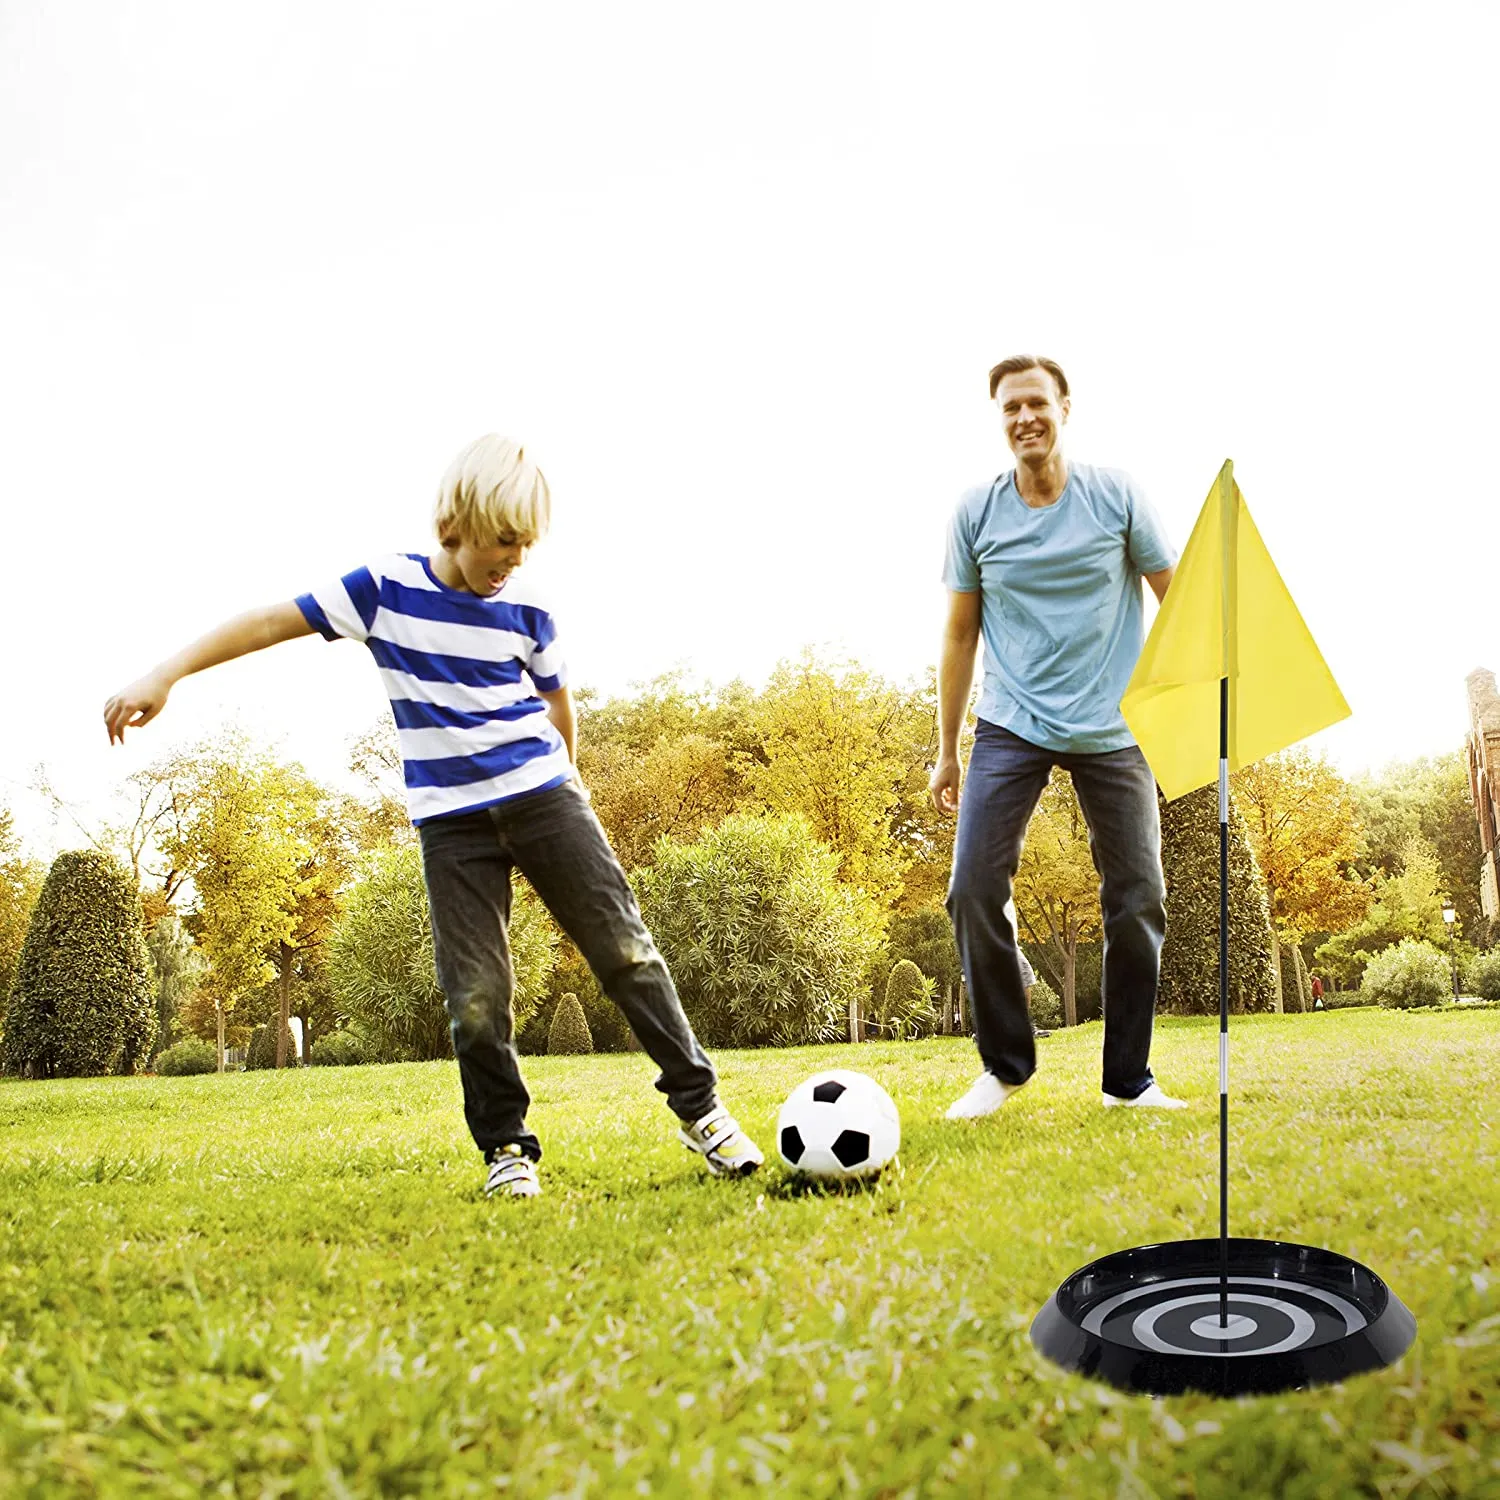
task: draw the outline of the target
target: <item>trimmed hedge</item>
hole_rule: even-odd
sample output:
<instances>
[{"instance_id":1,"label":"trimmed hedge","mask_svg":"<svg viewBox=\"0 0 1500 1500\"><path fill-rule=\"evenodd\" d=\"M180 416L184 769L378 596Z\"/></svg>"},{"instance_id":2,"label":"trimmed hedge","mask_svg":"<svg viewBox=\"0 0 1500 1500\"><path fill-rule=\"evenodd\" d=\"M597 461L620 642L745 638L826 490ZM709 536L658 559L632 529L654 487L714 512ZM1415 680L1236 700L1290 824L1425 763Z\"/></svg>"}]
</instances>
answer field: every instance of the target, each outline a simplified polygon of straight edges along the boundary
<instances>
[{"instance_id":1,"label":"trimmed hedge","mask_svg":"<svg viewBox=\"0 0 1500 1500\"><path fill-rule=\"evenodd\" d=\"M0 1045L0 1069L36 1079L143 1072L157 1039L158 1022L139 897L129 875L112 859L95 851L66 851L55 859L31 915Z\"/></svg>"},{"instance_id":2,"label":"trimmed hedge","mask_svg":"<svg viewBox=\"0 0 1500 1500\"><path fill-rule=\"evenodd\" d=\"M1046 980L1038 976L1029 993L1029 1009L1034 1026L1040 1029L1049 1030L1060 1028L1063 1023L1061 999Z\"/></svg>"},{"instance_id":3,"label":"trimmed hedge","mask_svg":"<svg viewBox=\"0 0 1500 1500\"><path fill-rule=\"evenodd\" d=\"M548 1050L551 1055L593 1053L592 1038L580 1003L576 995L570 992L563 995L555 1009L549 1035Z\"/></svg>"},{"instance_id":4,"label":"trimmed hedge","mask_svg":"<svg viewBox=\"0 0 1500 1500\"><path fill-rule=\"evenodd\" d=\"M1161 804L1162 861L1167 885L1167 929L1161 957L1159 1013L1182 1015L1214 1015L1219 1009L1219 834L1217 789L1210 786ZM1254 859L1242 814L1231 794L1229 825L1230 1006L1234 1012L1266 1012L1274 1008L1274 973L1271 931L1264 880Z\"/></svg>"},{"instance_id":5,"label":"trimmed hedge","mask_svg":"<svg viewBox=\"0 0 1500 1500\"><path fill-rule=\"evenodd\" d=\"M889 973L879 1014L879 1027L884 1035L904 1039L930 1033L936 1020L934 1004L934 981L926 976L912 960L903 958L895 963Z\"/></svg>"},{"instance_id":6,"label":"trimmed hedge","mask_svg":"<svg viewBox=\"0 0 1500 1500\"><path fill-rule=\"evenodd\" d=\"M156 1059L156 1072L161 1076L180 1076L211 1073L217 1070L217 1053L215 1045L196 1037L188 1037L160 1053Z\"/></svg>"},{"instance_id":7,"label":"trimmed hedge","mask_svg":"<svg viewBox=\"0 0 1500 1500\"><path fill-rule=\"evenodd\" d=\"M368 1046L360 1037L346 1030L339 1030L315 1039L311 1047L310 1060L314 1066L355 1066L375 1061Z\"/></svg>"}]
</instances>

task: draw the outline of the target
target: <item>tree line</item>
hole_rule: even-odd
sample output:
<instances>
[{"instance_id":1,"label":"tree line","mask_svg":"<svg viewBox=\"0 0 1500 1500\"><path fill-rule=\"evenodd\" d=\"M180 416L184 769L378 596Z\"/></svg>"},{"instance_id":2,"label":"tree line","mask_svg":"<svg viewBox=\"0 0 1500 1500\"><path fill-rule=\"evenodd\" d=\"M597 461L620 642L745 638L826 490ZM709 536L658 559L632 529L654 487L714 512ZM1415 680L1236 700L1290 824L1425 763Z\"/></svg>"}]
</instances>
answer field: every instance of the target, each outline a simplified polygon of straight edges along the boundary
<instances>
[{"instance_id":1,"label":"tree line","mask_svg":"<svg viewBox=\"0 0 1500 1500\"><path fill-rule=\"evenodd\" d=\"M938 738L935 675L895 684L855 663L809 652L779 665L761 689L665 675L620 696L579 692L579 774L632 882L699 1034L712 1046L755 1046L953 1031L966 1021L956 953L943 906L955 825L932 807L926 785ZM348 745L353 792L325 786L240 731L228 731L131 774L121 787L114 819L91 824L42 778L37 787L74 823L91 859L59 859L49 873L21 847L8 811L0 818L0 1067L41 1074L72 1066L33 1037L82 1004L60 977L58 946L73 941L94 956L74 970L121 989L120 1023L101 1021L77 1071L130 1071L186 1035L212 1041L218 1058L261 1026L275 1067L290 1062L290 1018L339 1060L443 1057L450 1045L435 977L418 848L404 811L394 728L384 718ZM1489 940L1478 902L1479 847L1459 751L1347 780L1323 759L1295 749L1236 774L1231 795L1231 994L1237 1010L1308 1009L1312 971L1332 989L1356 989L1372 959L1402 942L1444 943L1443 900L1456 904L1465 961ZM1097 884L1081 812L1065 775L1043 791L1016 880L1018 938L1041 978L1033 999L1067 1025L1099 1015L1102 942ZM1160 1006L1171 1014L1217 1010L1218 841L1216 792L1208 788L1162 807L1169 912ZM576 996L595 1048L628 1048L634 1040L569 942L519 877L513 932L519 1045L544 1050L561 996ZM116 1030L145 1027L144 994L151 1041L111 1044Z\"/></svg>"}]
</instances>

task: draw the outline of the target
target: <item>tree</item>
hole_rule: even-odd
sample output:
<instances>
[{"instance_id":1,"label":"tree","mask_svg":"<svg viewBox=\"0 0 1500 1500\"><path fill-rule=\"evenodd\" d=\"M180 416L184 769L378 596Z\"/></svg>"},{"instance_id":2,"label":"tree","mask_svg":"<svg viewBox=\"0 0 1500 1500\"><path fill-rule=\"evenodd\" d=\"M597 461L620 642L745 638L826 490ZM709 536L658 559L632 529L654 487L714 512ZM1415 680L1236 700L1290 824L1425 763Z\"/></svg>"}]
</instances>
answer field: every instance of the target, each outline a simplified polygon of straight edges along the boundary
<instances>
[{"instance_id":1,"label":"tree","mask_svg":"<svg viewBox=\"0 0 1500 1500\"><path fill-rule=\"evenodd\" d=\"M31 915L42 888L46 872L41 862L25 856L14 828L13 816L8 808L0 807L0 1032L3 1032L8 1002L15 979Z\"/></svg>"},{"instance_id":2,"label":"tree","mask_svg":"<svg viewBox=\"0 0 1500 1500\"><path fill-rule=\"evenodd\" d=\"M1232 782L1236 801L1244 816L1246 832L1265 885L1271 932L1276 1012L1284 1009L1281 976L1281 941L1292 943L1300 977L1300 954L1294 950L1310 933L1341 930L1358 921L1369 908L1372 892L1353 866L1364 851L1364 839L1352 790L1327 761L1295 749L1262 760L1237 772Z\"/></svg>"},{"instance_id":3,"label":"tree","mask_svg":"<svg viewBox=\"0 0 1500 1500\"><path fill-rule=\"evenodd\" d=\"M231 734L197 751L188 777L188 811L184 821L161 841L175 868L189 871L199 899L190 926L213 971L210 989L218 1011L217 1044L222 1071L225 1019L245 993L276 972L267 955L296 940L299 903L306 893L308 861L313 853L306 828L314 815L311 784L299 766L279 766L266 751L255 748L241 735Z\"/></svg>"},{"instance_id":4,"label":"tree","mask_svg":"<svg viewBox=\"0 0 1500 1500\"><path fill-rule=\"evenodd\" d=\"M754 709L760 750L742 761L743 774L753 796L771 814L798 814L805 818L815 837L838 855L839 880L864 891L885 907L901 894L904 873L912 859L893 838L893 817L911 768L900 744L901 695L874 675L850 663L825 663L809 650L796 662L779 664Z\"/></svg>"},{"instance_id":5,"label":"tree","mask_svg":"<svg viewBox=\"0 0 1500 1500\"><path fill-rule=\"evenodd\" d=\"M648 863L657 840L664 836L689 841L705 829L713 826L732 811L735 779L730 769L728 748L722 743L691 731L673 739L664 734L643 750L620 742L580 748L580 775L589 788L592 804L625 870L633 870Z\"/></svg>"},{"instance_id":6,"label":"tree","mask_svg":"<svg viewBox=\"0 0 1500 1500\"><path fill-rule=\"evenodd\" d=\"M668 964L690 1020L705 1043L720 1046L793 1045L830 1040L839 1035L860 993L867 964L881 942L883 915L872 900L838 881L839 856L815 839L804 818L741 813L732 816L688 845L664 838L656 849L653 864L637 876L642 912Z\"/></svg>"},{"instance_id":7,"label":"tree","mask_svg":"<svg viewBox=\"0 0 1500 1500\"><path fill-rule=\"evenodd\" d=\"M146 928L173 909L189 873L174 861L169 851L174 841L179 841L194 797L195 756L175 751L128 776L115 800L116 816L100 821L89 820L57 790L45 766L39 766L32 788L52 805L54 819L65 815L92 848L119 860L130 872L140 896Z\"/></svg>"},{"instance_id":8,"label":"tree","mask_svg":"<svg viewBox=\"0 0 1500 1500\"><path fill-rule=\"evenodd\" d=\"M1160 1010L1176 1014L1217 1014L1219 1007L1220 927L1220 838L1217 788L1206 787L1161 805L1163 867L1167 886L1167 922L1159 985ZM1232 1011L1269 1011L1274 1004L1275 984L1271 967L1272 938L1265 891L1236 798L1231 794L1229 810L1229 998Z\"/></svg>"},{"instance_id":9,"label":"tree","mask_svg":"<svg viewBox=\"0 0 1500 1500\"><path fill-rule=\"evenodd\" d=\"M899 689L897 711L890 728L891 739L903 771L891 817L891 836L906 859L902 889L897 902L897 914L908 914L942 906L951 873L957 819L934 808L928 785L938 749L938 713L936 669L929 666L922 681ZM974 738L973 716L966 714L960 733L959 750L962 763L967 764Z\"/></svg>"},{"instance_id":10,"label":"tree","mask_svg":"<svg viewBox=\"0 0 1500 1500\"><path fill-rule=\"evenodd\" d=\"M448 1018L435 970L432 929L418 846L398 844L369 856L361 879L349 893L327 949L327 975L337 1008L355 1033L368 1040L382 1061L422 1060L453 1055ZM513 1010L518 1030L530 1018L545 988L552 966L557 934L529 885L517 882L508 934L515 982Z\"/></svg>"},{"instance_id":11,"label":"tree","mask_svg":"<svg viewBox=\"0 0 1500 1500\"><path fill-rule=\"evenodd\" d=\"M1482 944L1489 940L1480 894L1481 855L1478 828L1471 799L1465 755L1461 747L1450 754L1388 764L1380 773L1359 778L1352 785L1361 821L1367 830L1369 867L1389 877L1404 869L1405 850L1414 836L1430 844L1441 868L1440 888L1455 902L1460 930L1473 941Z\"/></svg>"},{"instance_id":12,"label":"tree","mask_svg":"<svg viewBox=\"0 0 1500 1500\"><path fill-rule=\"evenodd\" d=\"M157 1047L164 1048L172 1044L179 1011L202 977L205 962L179 918L172 912L157 918L145 939L153 976L158 1026Z\"/></svg>"},{"instance_id":13,"label":"tree","mask_svg":"<svg viewBox=\"0 0 1500 1500\"><path fill-rule=\"evenodd\" d=\"M366 785L368 798L345 798L340 819L354 847L363 854L392 843L410 843L416 841L405 798L404 770L394 720L387 711L349 742L348 769Z\"/></svg>"},{"instance_id":14,"label":"tree","mask_svg":"<svg viewBox=\"0 0 1500 1500\"><path fill-rule=\"evenodd\" d=\"M1322 943L1314 957L1347 988L1359 984L1370 959L1387 948L1410 938L1446 947L1448 941L1442 917L1441 882L1443 878L1436 852L1421 835L1411 835L1405 846L1398 875L1376 875L1374 895L1366 915L1358 924Z\"/></svg>"},{"instance_id":15,"label":"tree","mask_svg":"<svg viewBox=\"0 0 1500 1500\"><path fill-rule=\"evenodd\" d=\"M157 1031L139 901L130 878L111 857L90 850L64 852L53 862L33 911L22 952L0 1053L3 1070L36 1079L141 1072L150 1056Z\"/></svg>"},{"instance_id":16,"label":"tree","mask_svg":"<svg viewBox=\"0 0 1500 1500\"><path fill-rule=\"evenodd\" d=\"M286 770L288 796L286 831L298 848L299 860L290 896L292 921L289 929L278 935L270 955L277 974L279 1009L275 1045L277 1069L287 1065L293 982L299 963L304 964L320 951L330 935L338 913L339 893L350 876L353 853L341 814L351 799L338 799L294 767ZM304 1047L310 1046L310 1038L304 1038Z\"/></svg>"},{"instance_id":17,"label":"tree","mask_svg":"<svg viewBox=\"0 0 1500 1500\"><path fill-rule=\"evenodd\" d=\"M1079 945L1100 931L1099 877L1092 860L1086 823L1070 779L1055 773L1046 785L1028 827L1014 886L1015 909L1019 926L1039 949L1043 966L1061 988L1065 1025L1077 1025L1076 978Z\"/></svg>"}]
</instances>

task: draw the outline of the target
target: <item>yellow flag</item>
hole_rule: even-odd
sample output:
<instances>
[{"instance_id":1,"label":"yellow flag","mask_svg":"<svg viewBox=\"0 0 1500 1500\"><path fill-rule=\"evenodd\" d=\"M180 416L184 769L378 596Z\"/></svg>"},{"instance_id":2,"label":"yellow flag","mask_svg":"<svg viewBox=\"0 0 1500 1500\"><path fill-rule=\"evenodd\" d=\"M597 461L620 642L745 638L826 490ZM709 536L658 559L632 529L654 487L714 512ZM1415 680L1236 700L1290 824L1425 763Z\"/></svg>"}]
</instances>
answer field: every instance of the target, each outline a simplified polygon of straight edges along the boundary
<instances>
[{"instance_id":1,"label":"yellow flag","mask_svg":"<svg viewBox=\"0 0 1500 1500\"><path fill-rule=\"evenodd\" d=\"M1233 771L1274 753L1350 715L1350 710L1261 539L1226 461L1203 507L1122 700L1122 713L1168 800L1218 780L1221 681L1229 678L1229 767Z\"/></svg>"}]
</instances>

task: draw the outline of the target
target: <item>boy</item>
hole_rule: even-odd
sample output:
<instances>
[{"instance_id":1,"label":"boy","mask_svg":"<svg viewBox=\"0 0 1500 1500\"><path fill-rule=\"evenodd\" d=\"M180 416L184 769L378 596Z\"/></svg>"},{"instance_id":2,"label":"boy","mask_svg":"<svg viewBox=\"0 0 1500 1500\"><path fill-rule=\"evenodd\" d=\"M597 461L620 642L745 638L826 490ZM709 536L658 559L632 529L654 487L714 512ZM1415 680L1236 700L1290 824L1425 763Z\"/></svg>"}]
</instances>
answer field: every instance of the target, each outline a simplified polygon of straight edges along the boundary
<instances>
[{"instance_id":1,"label":"boy","mask_svg":"<svg viewBox=\"0 0 1500 1500\"><path fill-rule=\"evenodd\" d=\"M552 616L510 577L550 524L550 490L518 443L490 434L466 447L443 477L434 514L438 551L387 556L295 600L253 610L221 625L109 700L104 712L111 743L158 715L174 683L188 674L312 632L365 642L380 670L398 730L409 806L419 837L434 934L437 974L448 1008L469 1129L488 1166L485 1195L536 1196L541 1145L524 1123L529 1100L513 1041L513 978L507 937L513 867L522 870L662 1071L656 1085L682 1121L680 1137L717 1176L743 1175L762 1164L763 1155L716 1098L716 1074L697 1041L627 881L574 771L575 715Z\"/></svg>"}]
</instances>

